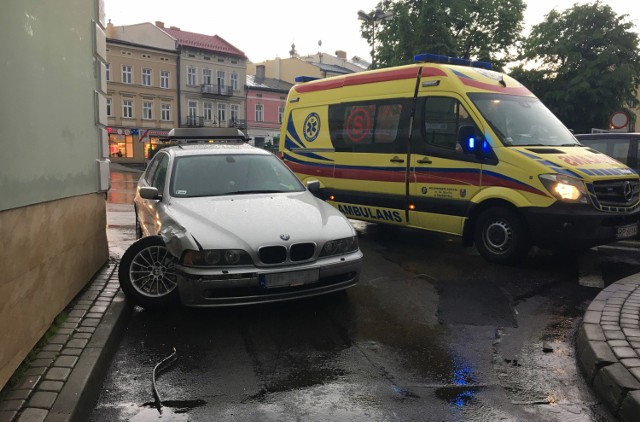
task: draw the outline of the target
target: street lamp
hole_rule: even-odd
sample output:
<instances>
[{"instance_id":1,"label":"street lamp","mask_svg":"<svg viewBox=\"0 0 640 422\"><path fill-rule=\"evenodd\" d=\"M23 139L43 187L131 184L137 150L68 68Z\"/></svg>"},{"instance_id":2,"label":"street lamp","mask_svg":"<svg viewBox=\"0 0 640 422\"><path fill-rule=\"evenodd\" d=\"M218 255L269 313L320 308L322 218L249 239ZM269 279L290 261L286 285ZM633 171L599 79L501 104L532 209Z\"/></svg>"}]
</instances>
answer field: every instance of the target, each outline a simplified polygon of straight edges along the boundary
<instances>
[{"instance_id":1,"label":"street lamp","mask_svg":"<svg viewBox=\"0 0 640 422\"><path fill-rule=\"evenodd\" d=\"M392 14L391 12L385 12L380 8L376 8L374 12L367 13L362 10L357 11L358 19L372 24L372 50L371 54L372 62L372 68L375 68L375 38L376 22L386 21L391 18Z\"/></svg>"}]
</instances>

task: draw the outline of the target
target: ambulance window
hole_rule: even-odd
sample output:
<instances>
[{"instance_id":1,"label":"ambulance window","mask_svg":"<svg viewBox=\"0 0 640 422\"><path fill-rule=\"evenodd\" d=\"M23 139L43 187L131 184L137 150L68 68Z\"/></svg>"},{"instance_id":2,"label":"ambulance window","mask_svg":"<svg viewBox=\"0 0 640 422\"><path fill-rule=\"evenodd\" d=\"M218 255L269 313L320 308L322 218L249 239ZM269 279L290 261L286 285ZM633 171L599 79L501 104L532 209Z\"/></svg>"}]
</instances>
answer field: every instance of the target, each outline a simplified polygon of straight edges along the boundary
<instances>
[{"instance_id":1,"label":"ambulance window","mask_svg":"<svg viewBox=\"0 0 640 422\"><path fill-rule=\"evenodd\" d=\"M460 146L457 145L457 137L458 131L461 126L477 126L466 110L457 99L442 97L429 97L423 100L422 107L422 126L420 129L420 138L416 145L416 153L423 153L440 154L448 155L460 150Z\"/></svg>"},{"instance_id":2,"label":"ambulance window","mask_svg":"<svg viewBox=\"0 0 640 422\"><path fill-rule=\"evenodd\" d=\"M332 105L329 109L329 124L332 143L336 151L393 153L406 151L408 120L410 109L410 101L403 99L375 101Z\"/></svg>"}]
</instances>

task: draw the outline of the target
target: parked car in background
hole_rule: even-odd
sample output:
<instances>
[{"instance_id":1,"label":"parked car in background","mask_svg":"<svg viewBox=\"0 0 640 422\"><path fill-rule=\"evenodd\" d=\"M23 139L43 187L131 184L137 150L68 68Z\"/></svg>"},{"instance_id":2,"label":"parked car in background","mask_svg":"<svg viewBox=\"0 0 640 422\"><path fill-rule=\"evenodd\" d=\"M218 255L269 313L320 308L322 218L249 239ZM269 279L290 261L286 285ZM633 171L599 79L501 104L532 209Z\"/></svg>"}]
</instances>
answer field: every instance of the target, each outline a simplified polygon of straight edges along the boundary
<instances>
[{"instance_id":1,"label":"parked car in background","mask_svg":"<svg viewBox=\"0 0 640 422\"><path fill-rule=\"evenodd\" d=\"M158 151L139 180L135 200L136 230L140 238L123 255L119 271L120 284L128 299L145 308L162 307L178 301L190 306L221 306L280 301L344 290L358 282L362 257L355 230L343 214L311 193L319 189L319 182L311 182L305 187L289 168L272 153L247 144L243 134L236 129L173 129L168 136L181 143Z\"/></svg>"},{"instance_id":2,"label":"parked car in background","mask_svg":"<svg viewBox=\"0 0 640 422\"><path fill-rule=\"evenodd\" d=\"M603 133L579 134L574 136L584 145L601 152L625 164L640 174L639 152L640 144L640 133L621 133L605 132Z\"/></svg>"}]
</instances>

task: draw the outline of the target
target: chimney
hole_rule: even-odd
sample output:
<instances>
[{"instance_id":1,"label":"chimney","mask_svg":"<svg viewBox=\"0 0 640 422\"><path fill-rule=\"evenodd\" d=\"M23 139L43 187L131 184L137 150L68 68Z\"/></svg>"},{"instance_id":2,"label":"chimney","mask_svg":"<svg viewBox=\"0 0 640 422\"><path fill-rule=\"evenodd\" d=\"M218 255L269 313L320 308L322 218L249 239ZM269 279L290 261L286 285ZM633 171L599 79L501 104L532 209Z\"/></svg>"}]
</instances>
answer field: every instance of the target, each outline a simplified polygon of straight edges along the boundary
<instances>
[{"instance_id":1,"label":"chimney","mask_svg":"<svg viewBox=\"0 0 640 422\"><path fill-rule=\"evenodd\" d=\"M175 26L170 26L170 29L173 30L180 31L180 28Z\"/></svg>"},{"instance_id":2,"label":"chimney","mask_svg":"<svg viewBox=\"0 0 640 422\"><path fill-rule=\"evenodd\" d=\"M164 29L164 22L160 21L156 21L155 24L158 28Z\"/></svg>"},{"instance_id":3,"label":"chimney","mask_svg":"<svg viewBox=\"0 0 640 422\"><path fill-rule=\"evenodd\" d=\"M109 19L106 30L106 34L107 38L112 38L113 36L114 29L114 25L112 24L111 19Z\"/></svg>"},{"instance_id":4,"label":"chimney","mask_svg":"<svg viewBox=\"0 0 640 422\"><path fill-rule=\"evenodd\" d=\"M263 84L265 77L265 65L257 65L256 68L255 82L259 84Z\"/></svg>"},{"instance_id":5,"label":"chimney","mask_svg":"<svg viewBox=\"0 0 640 422\"><path fill-rule=\"evenodd\" d=\"M346 60L347 56L347 53L345 51L341 50L337 50L335 53L336 57Z\"/></svg>"}]
</instances>

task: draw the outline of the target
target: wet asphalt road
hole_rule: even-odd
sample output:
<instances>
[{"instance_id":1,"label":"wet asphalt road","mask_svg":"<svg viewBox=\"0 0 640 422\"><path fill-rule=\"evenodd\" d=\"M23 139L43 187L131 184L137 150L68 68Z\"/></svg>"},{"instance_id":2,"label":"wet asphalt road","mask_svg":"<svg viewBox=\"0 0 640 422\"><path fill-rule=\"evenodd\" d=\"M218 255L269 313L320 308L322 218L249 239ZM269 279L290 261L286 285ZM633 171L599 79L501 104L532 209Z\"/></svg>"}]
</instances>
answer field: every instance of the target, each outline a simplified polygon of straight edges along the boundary
<instances>
[{"instance_id":1,"label":"wet asphalt road","mask_svg":"<svg viewBox=\"0 0 640 422\"><path fill-rule=\"evenodd\" d=\"M219 309L176 308L161 313L135 309L90 420L97 421L152 420L191 421L226 420L257 421L385 421L389 420L452 421L613 421L589 390L576 366L573 337L585 308L600 290L578 285L578 262L541 253L532 254L524 266L508 267L486 263L473 249L463 248L457 239L417 231L384 229L373 224L355 222L365 259L360 283L346 292L297 302ZM124 248L134 239L130 193L139 174L113 176L109 202L110 241ZM176 362L158 376L157 389L163 404L160 414L152 394L152 368L176 349Z\"/></svg>"}]
</instances>

